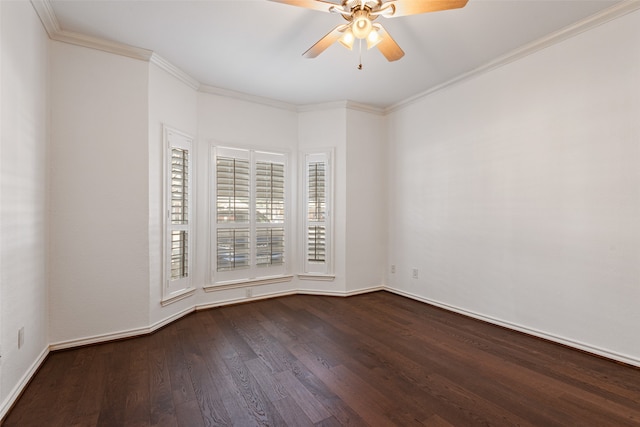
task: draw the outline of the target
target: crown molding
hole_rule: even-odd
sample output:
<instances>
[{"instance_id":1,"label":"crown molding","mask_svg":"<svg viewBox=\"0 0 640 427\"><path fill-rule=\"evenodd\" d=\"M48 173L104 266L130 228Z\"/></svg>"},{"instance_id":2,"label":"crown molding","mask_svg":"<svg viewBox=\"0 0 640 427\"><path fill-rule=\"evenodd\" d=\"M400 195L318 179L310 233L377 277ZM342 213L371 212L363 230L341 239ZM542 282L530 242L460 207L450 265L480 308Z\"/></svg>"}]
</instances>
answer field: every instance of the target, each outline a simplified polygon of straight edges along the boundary
<instances>
[{"instance_id":1,"label":"crown molding","mask_svg":"<svg viewBox=\"0 0 640 427\"><path fill-rule=\"evenodd\" d=\"M149 62L153 53L153 51L103 39L69 31L62 30L53 35L52 40L63 42L106 52L118 55Z\"/></svg>"},{"instance_id":2,"label":"crown molding","mask_svg":"<svg viewBox=\"0 0 640 427\"><path fill-rule=\"evenodd\" d=\"M61 31L57 18L50 4L49 0L31 0L31 3L35 10L42 23L50 39L54 37L53 36Z\"/></svg>"},{"instance_id":3,"label":"crown molding","mask_svg":"<svg viewBox=\"0 0 640 427\"><path fill-rule=\"evenodd\" d=\"M149 61L153 52L149 50L135 47L120 43L69 31L62 30L52 8L49 0L31 0L31 3L40 19L50 39L54 40L107 52L140 60Z\"/></svg>"},{"instance_id":4,"label":"crown molding","mask_svg":"<svg viewBox=\"0 0 640 427\"><path fill-rule=\"evenodd\" d=\"M199 92L221 96L264 105L282 109L293 112L297 111L297 106L283 101L280 101L269 98L252 95L241 92L201 84L199 88Z\"/></svg>"},{"instance_id":5,"label":"crown molding","mask_svg":"<svg viewBox=\"0 0 640 427\"><path fill-rule=\"evenodd\" d=\"M600 12L525 45L493 60L481 66L443 83L433 87L384 109L385 114L400 110L436 92L463 82L475 77L523 58L548 47L556 44L617 18L640 9L640 0L625 0Z\"/></svg>"},{"instance_id":6,"label":"crown molding","mask_svg":"<svg viewBox=\"0 0 640 427\"><path fill-rule=\"evenodd\" d=\"M185 72L170 62L153 51L107 40L78 33L62 30L51 6L50 0L30 0L45 29L50 39L62 42L99 50L118 55L146 61L154 64L187 85L195 90L199 89L200 83Z\"/></svg>"},{"instance_id":7,"label":"crown molding","mask_svg":"<svg viewBox=\"0 0 640 427\"><path fill-rule=\"evenodd\" d=\"M201 85L199 81L195 79L185 72L167 60L156 53L152 51L149 61L176 78L188 86L195 90L199 90Z\"/></svg>"},{"instance_id":8,"label":"crown molding","mask_svg":"<svg viewBox=\"0 0 640 427\"><path fill-rule=\"evenodd\" d=\"M384 109L352 101L347 100L345 101L338 101L315 104L302 105L297 107L297 112L307 112L337 109L346 109L380 115L384 115L385 111Z\"/></svg>"},{"instance_id":9,"label":"crown molding","mask_svg":"<svg viewBox=\"0 0 640 427\"><path fill-rule=\"evenodd\" d=\"M333 101L329 102L314 104L309 104L297 106L297 112L309 112L326 110L339 109L346 109L348 101Z\"/></svg>"},{"instance_id":10,"label":"crown molding","mask_svg":"<svg viewBox=\"0 0 640 427\"><path fill-rule=\"evenodd\" d=\"M364 112L379 115L385 115L385 109L383 108L376 107L366 104L359 103L352 101L347 101L345 107L346 108L352 110Z\"/></svg>"}]
</instances>

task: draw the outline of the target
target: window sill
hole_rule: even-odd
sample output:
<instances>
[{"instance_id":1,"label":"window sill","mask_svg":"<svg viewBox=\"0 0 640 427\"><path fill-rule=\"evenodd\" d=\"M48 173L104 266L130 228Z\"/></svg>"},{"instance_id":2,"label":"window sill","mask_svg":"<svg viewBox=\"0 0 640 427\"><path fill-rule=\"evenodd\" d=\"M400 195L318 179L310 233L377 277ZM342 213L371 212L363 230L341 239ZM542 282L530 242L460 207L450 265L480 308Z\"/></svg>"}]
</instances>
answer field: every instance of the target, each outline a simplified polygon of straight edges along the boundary
<instances>
[{"instance_id":1,"label":"window sill","mask_svg":"<svg viewBox=\"0 0 640 427\"><path fill-rule=\"evenodd\" d=\"M207 292L213 292L223 290L239 288L245 287L249 285L254 285L252 286L271 284L289 282L293 279L293 275L284 275L280 276L277 276L253 279L246 279L220 282L210 285L202 287Z\"/></svg>"},{"instance_id":2,"label":"window sill","mask_svg":"<svg viewBox=\"0 0 640 427\"><path fill-rule=\"evenodd\" d=\"M192 287L173 293L166 297L161 300L161 306L166 306L183 299L189 297L195 293L196 289Z\"/></svg>"},{"instance_id":3,"label":"window sill","mask_svg":"<svg viewBox=\"0 0 640 427\"><path fill-rule=\"evenodd\" d=\"M299 274L297 275L300 280L307 280L326 281L331 281L335 280L335 275L327 274L318 274L302 273L304 274Z\"/></svg>"}]
</instances>

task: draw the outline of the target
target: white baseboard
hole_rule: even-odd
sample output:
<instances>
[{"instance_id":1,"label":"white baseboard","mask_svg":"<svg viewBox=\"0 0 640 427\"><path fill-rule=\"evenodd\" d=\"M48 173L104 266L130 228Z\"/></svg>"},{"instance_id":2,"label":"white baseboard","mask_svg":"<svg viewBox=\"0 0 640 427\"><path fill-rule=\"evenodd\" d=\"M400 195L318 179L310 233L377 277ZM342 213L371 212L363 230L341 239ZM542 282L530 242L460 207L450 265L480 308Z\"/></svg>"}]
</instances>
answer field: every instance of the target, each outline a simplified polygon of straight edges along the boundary
<instances>
[{"instance_id":1,"label":"white baseboard","mask_svg":"<svg viewBox=\"0 0 640 427\"><path fill-rule=\"evenodd\" d=\"M267 293L258 295L251 297L244 297L234 298L218 301L211 303L202 304L196 305L195 310L199 311L212 308L241 303L250 302L273 298L298 294L299 292L295 290L287 290L285 291L280 291L271 293Z\"/></svg>"},{"instance_id":2,"label":"white baseboard","mask_svg":"<svg viewBox=\"0 0 640 427\"><path fill-rule=\"evenodd\" d=\"M412 299L480 320L550 341L554 342L605 358L621 362L630 365L640 367L640 359L630 356L614 352L584 343L534 329L506 321L457 307L427 298L405 291L387 286L384 290Z\"/></svg>"},{"instance_id":3,"label":"white baseboard","mask_svg":"<svg viewBox=\"0 0 640 427\"><path fill-rule=\"evenodd\" d=\"M383 284L379 286L364 288L348 291L322 291L309 289L280 291L262 294L251 297L241 297L222 300L211 303L197 304L178 313L172 315L153 324L148 327L145 327L82 338L58 342L50 344L49 349L52 351L66 349L88 345L97 344L149 334L177 320L194 311L198 311L222 306L292 295L299 294L313 295L336 296L345 297L387 289Z\"/></svg>"},{"instance_id":4,"label":"white baseboard","mask_svg":"<svg viewBox=\"0 0 640 427\"><path fill-rule=\"evenodd\" d=\"M189 307L179 312L165 318L151 325L146 333L151 333L156 331L161 328L170 324L191 313L195 311L195 307Z\"/></svg>"},{"instance_id":5,"label":"white baseboard","mask_svg":"<svg viewBox=\"0 0 640 427\"><path fill-rule=\"evenodd\" d=\"M29 368L7 396L2 403L0 407L0 425L11 408L20 396L30 381L46 358L50 351L49 348L45 348Z\"/></svg>"},{"instance_id":6,"label":"white baseboard","mask_svg":"<svg viewBox=\"0 0 640 427\"><path fill-rule=\"evenodd\" d=\"M383 284L378 286L370 287L347 291L321 291L313 289L300 289L296 291L296 294L310 295L331 296L346 297L353 296L361 294L385 290L386 288Z\"/></svg>"},{"instance_id":7,"label":"white baseboard","mask_svg":"<svg viewBox=\"0 0 640 427\"><path fill-rule=\"evenodd\" d=\"M148 327L145 327L105 334L53 343L49 345L49 349L53 351L103 343L123 339L132 338L148 334L153 332L177 320L196 310L193 306L186 309L172 315L155 323Z\"/></svg>"},{"instance_id":8,"label":"white baseboard","mask_svg":"<svg viewBox=\"0 0 640 427\"><path fill-rule=\"evenodd\" d=\"M88 345L97 344L144 335L150 332L150 328L144 327L143 328L139 328L111 333L104 334L88 337L58 342L50 344L49 348L51 351L74 348Z\"/></svg>"}]
</instances>

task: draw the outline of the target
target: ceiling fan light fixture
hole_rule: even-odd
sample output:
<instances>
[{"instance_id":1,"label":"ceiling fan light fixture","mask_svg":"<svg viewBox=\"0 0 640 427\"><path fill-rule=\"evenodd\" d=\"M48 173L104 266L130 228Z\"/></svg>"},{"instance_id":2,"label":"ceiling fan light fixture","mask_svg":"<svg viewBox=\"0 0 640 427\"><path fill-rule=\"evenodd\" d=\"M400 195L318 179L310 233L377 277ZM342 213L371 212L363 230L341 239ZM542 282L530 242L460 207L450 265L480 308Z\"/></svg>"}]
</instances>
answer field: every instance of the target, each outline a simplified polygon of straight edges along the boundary
<instances>
[{"instance_id":1,"label":"ceiling fan light fixture","mask_svg":"<svg viewBox=\"0 0 640 427\"><path fill-rule=\"evenodd\" d=\"M354 35L350 28L346 29L348 30L345 30L343 35L339 38L339 42L346 48L350 50L352 50L355 39Z\"/></svg>"},{"instance_id":2,"label":"ceiling fan light fixture","mask_svg":"<svg viewBox=\"0 0 640 427\"><path fill-rule=\"evenodd\" d=\"M370 49L374 47L379 44L382 40L382 38L376 29L374 28L368 35L366 39L367 43L367 49Z\"/></svg>"},{"instance_id":3,"label":"ceiling fan light fixture","mask_svg":"<svg viewBox=\"0 0 640 427\"><path fill-rule=\"evenodd\" d=\"M356 38L361 39L365 39L370 33L372 29L373 25L370 18L367 15L366 11L361 10L356 12L355 11L352 27L353 34Z\"/></svg>"}]
</instances>

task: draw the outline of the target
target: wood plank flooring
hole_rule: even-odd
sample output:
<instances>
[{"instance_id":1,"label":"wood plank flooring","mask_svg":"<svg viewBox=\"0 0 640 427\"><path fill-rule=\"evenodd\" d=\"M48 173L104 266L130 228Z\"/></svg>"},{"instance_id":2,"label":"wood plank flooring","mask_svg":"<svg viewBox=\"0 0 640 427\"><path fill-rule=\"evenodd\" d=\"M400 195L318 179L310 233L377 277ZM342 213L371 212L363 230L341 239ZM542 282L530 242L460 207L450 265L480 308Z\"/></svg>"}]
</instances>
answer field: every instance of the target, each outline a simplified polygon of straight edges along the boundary
<instances>
[{"instance_id":1,"label":"wood plank flooring","mask_svg":"<svg viewBox=\"0 0 640 427\"><path fill-rule=\"evenodd\" d=\"M640 426L640 369L625 366L385 292L379 292L346 298L297 295L196 312L146 337L51 353L5 421L3 426L108 426L402 426L423 425L440 427L461 426Z\"/></svg>"}]
</instances>

